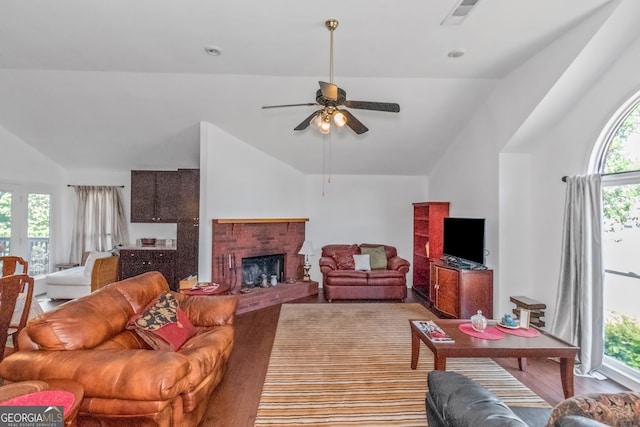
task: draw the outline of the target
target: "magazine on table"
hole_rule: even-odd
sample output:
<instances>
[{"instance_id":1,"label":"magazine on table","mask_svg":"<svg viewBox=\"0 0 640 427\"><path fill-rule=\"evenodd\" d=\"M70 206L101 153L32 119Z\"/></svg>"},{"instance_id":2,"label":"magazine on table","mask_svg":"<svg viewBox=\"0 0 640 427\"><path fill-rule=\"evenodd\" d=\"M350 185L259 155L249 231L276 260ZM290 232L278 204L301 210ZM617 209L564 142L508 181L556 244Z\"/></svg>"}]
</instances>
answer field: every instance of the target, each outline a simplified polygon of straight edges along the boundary
<instances>
[{"instance_id":1,"label":"magazine on table","mask_svg":"<svg viewBox=\"0 0 640 427\"><path fill-rule=\"evenodd\" d=\"M431 320L425 321L414 321L414 323L420 330L424 332L427 337L432 341L437 342L454 342L454 339L443 331L442 329Z\"/></svg>"}]
</instances>

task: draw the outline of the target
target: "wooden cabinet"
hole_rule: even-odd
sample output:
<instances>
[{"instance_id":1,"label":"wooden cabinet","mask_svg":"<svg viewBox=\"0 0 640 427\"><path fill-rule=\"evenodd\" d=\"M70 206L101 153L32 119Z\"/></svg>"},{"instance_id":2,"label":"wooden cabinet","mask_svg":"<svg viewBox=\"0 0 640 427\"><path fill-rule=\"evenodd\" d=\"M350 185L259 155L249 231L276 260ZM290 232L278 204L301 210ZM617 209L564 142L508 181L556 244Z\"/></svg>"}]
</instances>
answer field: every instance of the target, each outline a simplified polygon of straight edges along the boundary
<instances>
[{"instance_id":1,"label":"wooden cabinet","mask_svg":"<svg viewBox=\"0 0 640 427\"><path fill-rule=\"evenodd\" d=\"M138 222L151 223L155 222L168 223L177 223L177 251L173 254L171 270L172 277L168 281L175 278L176 282L193 274L197 274L198 269L199 231L199 200L200 178L199 169L179 169L175 171L131 170L131 222ZM151 260L140 255L135 264L129 266L132 272L137 271L149 271L146 268ZM157 264L159 260L153 260Z\"/></svg>"},{"instance_id":2,"label":"wooden cabinet","mask_svg":"<svg viewBox=\"0 0 640 427\"><path fill-rule=\"evenodd\" d=\"M178 187L178 212L177 235L177 253L176 276L177 280L183 279L193 274L197 274L198 270L199 230L199 183L200 175L198 169L178 169L178 176L179 180Z\"/></svg>"},{"instance_id":3,"label":"wooden cabinet","mask_svg":"<svg viewBox=\"0 0 640 427\"><path fill-rule=\"evenodd\" d=\"M449 202L422 202L420 203L414 203L414 212L413 283L413 289L418 293L432 302L432 297L429 291L430 287L429 284L430 268L429 266L430 258L439 259L443 253L443 219L449 216Z\"/></svg>"},{"instance_id":4,"label":"wooden cabinet","mask_svg":"<svg viewBox=\"0 0 640 427\"><path fill-rule=\"evenodd\" d=\"M120 280L138 275L150 271L158 271L163 274L172 290L178 290L178 282L175 277L176 250L150 249L141 249L121 248L120 253L119 264Z\"/></svg>"},{"instance_id":5,"label":"wooden cabinet","mask_svg":"<svg viewBox=\"0 0 640 427\"><path fill-rule=\"evenodd\" d=\"M179 180L177 171L131 170L131 222L142 222L146 223L150 222L173 223L177 223L178 207L178 188Z\"/></svg>"},{"instance_id":6,"label":"wooden cabinet","mask_svg":"<svg viewBox=\"0 0 640 427\"><path fill-rule=\"evenodd\" d=\"M430 264L430 285L433 304L432 308L442 315L448 317L468 319L478 311L482 310L484 316L489 319L493 318L493 270L469 270L447 265L439 260L432 260Z\"/></svg>"}]
</instances>

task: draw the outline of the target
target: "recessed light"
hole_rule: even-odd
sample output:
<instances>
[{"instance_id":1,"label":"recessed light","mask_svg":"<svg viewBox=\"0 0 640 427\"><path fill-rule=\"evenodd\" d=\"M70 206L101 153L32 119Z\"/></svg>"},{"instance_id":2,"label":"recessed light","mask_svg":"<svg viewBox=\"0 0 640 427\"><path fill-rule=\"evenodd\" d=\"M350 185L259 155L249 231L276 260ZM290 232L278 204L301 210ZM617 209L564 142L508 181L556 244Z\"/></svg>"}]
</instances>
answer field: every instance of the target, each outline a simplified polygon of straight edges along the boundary
<instances>
[{"instance_id":1,"label":"recessed light","mask_svg":"<svg viewBox=\"0 0 640 427\"><path fill-rule=\"evenodd\" d=\"M220 48L216 46L207 46L209 47L205 47L205 52L212 56L220 56L221 54L222 53Z\"/></svg>"},{"instance_id":2,"label":"recessed light","mask_svg":"<svg viewBox=\"0 0 640 427\"><path fill-rule=\"evenodd\" d=\"M465 55L466 51L465 49L454 49L449 52L448 55L449 58L459 58Z\"/></svg>"}]
</instances>

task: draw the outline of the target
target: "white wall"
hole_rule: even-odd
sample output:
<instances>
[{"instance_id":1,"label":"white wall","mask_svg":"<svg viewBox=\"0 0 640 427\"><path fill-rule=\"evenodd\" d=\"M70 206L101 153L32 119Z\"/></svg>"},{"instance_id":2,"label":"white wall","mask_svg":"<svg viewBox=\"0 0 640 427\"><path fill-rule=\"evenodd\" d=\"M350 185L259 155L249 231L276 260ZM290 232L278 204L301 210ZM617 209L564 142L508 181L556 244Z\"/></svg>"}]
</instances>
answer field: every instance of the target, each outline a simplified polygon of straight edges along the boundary
<instances>
[{"instance_id":1,"label":"white wall","mask_svg":"<svg viewBox=\"0 0 640 427\"><path fill-rule=\"evenodd\" d=\"M27 191L45 191L52 194L51 224L51 242L50 263L53 267L56 263L69 262L69 257L75 207L74 189L67 185L124 185L122 195L128 219L130 215L130 171L83 169L64 169L57 164L0 126L0 150L3 154L2 168L0 168L0 187L23 188ZM129 223L131 243L135 243L136 238L151 236L163 239L176 237L176 224L133 224Z\"/></svg>"},{"instance_id":2,"label":"white wall","mask_svg":"<svg viewBox=\"0 0 640 427\"><path fill-rule=\"evenodd\" d=\"M499 157L500 161L499 168L500 177L499 194L499 245L501 252L501 269L494 273L499 278L495 285L500 295L505 296L499 299L501 305L494 313L494 317L509 312L508 296L524 295L536 298L543 297L533 292L533 274L536 269L535 264L531 262L533 258L533 245L532 240L541 238L534 234L530 228L533 221L532 216L546 215L532 205L531 194L531 172L532 166L530 156L525 154L501 153Z\"/></svg>"},{"instance_id":3,"label":"white wall","mask_svg":"<svg viewBox=\"0 0 640 427\"><path fill-rule=\"evenodd\" d=\"M640 3L625 0L608 16L606 21L548 95L545 108L554 109L553 101L559 94L574 93L571 102L554 121L533 131L516 136L517 144L509 144L508 149L515 149L530 159L526 177L518 178L519 171L515 170L504 174L505 181L500 183L524 181L528 201L524 202L531 207L531 223L529 227L530 261L526 291L531 296L547 304L547 324L550 325L555 313L555 303L559 277L562 224L566 186L561 180L561 176L589 173L589 161L593 151L600 142L599 137L611 117L626 100L640 89L640 78L635 71L640 65L640 33L635 17L640 16ZM502 270L501 276L515 278L522 263L509 262ZM515 210L516 200L504 202L504 210ZM515 252L515 241L510 241L506 247L512 256ZM581 83L576 91L576 74L581 76ZM539 120L533 120L533 124L540 124Z\"/></svg>"},{"instance_id":4,"label":"white wall","mask_svg":"<svg viewBox=\"0 0 640 427\"><path fill-rule=\"evenodd\" d=\"M276 218L309 217L305 205L305 179L303 174L293 168L249 145L209 123L201 123L201 133L200 172L201 176L200 209L199 281L211 280L211 262L212 250L211 246L212 220L219 218Z\"/></svg>"},{"instance_id":5,"label":"white wall","mask_svg":"<svg viewBox=\"0 0 640 427\"><path fill-rule=\"evenodd\" d=\"M640 65L640 51L637 25L632 17L640 16L640 3L623 0L612 3L584 23L549 46L503 79L488 98L485 106L472 117L430 177L430 194L435 198L451 201L451 216L476 214L487 217L487 247L492 253L487 259L488 265L496 270L494 277L494 316L511 311L510 295L526 295L547 303L547 325L552 322L559 271L560 247L565 186L561 181L561 176L588 172L588 159L603 126L622 103L640 88L640 77L636 71Z\"/></svg>"},{"instance_id":6,"label":"white wall","mask_svg":"<svg viewBox=\"0 0 640 427\"><path fill-rule=\"evenodd\" d=\"M64 203L60 202L64 190L63 185L65 178L65 171L58 165L2 127L0 127L0 152L2 156L0 171L0 189L25 194L29 192L43 192L51 194L52 200L50 222L51 220L50 234L51 242L59 242L58 236L62 236L61 229L65 222ZM36 279L34 293L39 294L45 291L44 281ZM60 245L51 244L51 251L61 251ZM26 257L27 248L24 244L24 253L13 252L13 254ZM23 221L27 218L14 218L14 221ZM26 230L26 223L22 225Z\"/></svg>"},{"instance_id":7,"label":"white wall","mask_svg":"<svg viewBox=\"0 0 640 427\"><path fill-rule=\"evenodd\" d=\"M323 196L323 175L309 175L306 179L306 204L310 220L307 226L307 240L312 240L316 254L312 259L311 277L321 282L321 275L318 264L322 246L329 244L347 243L377 243L395 246L400 256L412 262L413 254L413 203L428 200L428 181L427 177L364 175L331 175L331 183L325 183ZM407 276L408 287L412 284L412 271Z\"/></svg>"},{"instance_id":8,"label":"white wall","mask_svg":"<svg viewBox=\"0 0 640 427\"><path fill-rule=\"evenodd\" d=\"M60 230L65 218L64 208L65 204L62 200L62 195L64 191L64 184L66 173L63 168L2 127L0 127L0 151L2 155L2 165L0 169L0 189L15 191L35 192L42 191L52 194L51 218L51 236L52 240L61 235ZM15 218L14 220L20 221L24 218ZM26 253L22 254L15 253L26 257ZM53 245L52 249L57 248Z\"/></svg>"},{"instance_id":9,"label":"white wall","mask_svg":"<svg viewBox=\"0 0 640 427\"><path fill-rule=\"evenodd\" d=\"M544 215L535 215L531 233L540 237L533 241L534 264L546 267L534 270L533 281L539 285L533 290L535 295L548 301L554 303L558 281L564 199L566 186L561 180L561 176L595 172L589 170L589 160L593 151L600 143L599 137L609 120L619 107L640 90L640 74L636 72L640 67L640 40L620 54L618 61L611 64L610 68L584 95L559 125L551 129L540 139L537 148L531 152L531 164L546 164L546 170L532 169L532 204L543 209ZM550 315L554 312L551 306Z\"/></svg>"},{"instance_id":10,"label":"white wall","mask_svg":"<svg viewBox=\"0 0 640 427\"><path fill-rule=\"evenodd\" d=\"M307 176L208 123L201 123L201 202L199 280L209 280L211 275L211 220L217 218L276 218L305 217L310 219L306 226L306 239L312 241L317 253L312 259L311 278L321 281L318 263L318 256L323 245L331 243L384 243L396 246L400 254L411 261L412 255L412 202L427 200L427 181L426 177L382 176L332 176L330 185L325 183L323 196L322 174Z\"/></svg>"},{"instance_id":11,"label":"white wall","mask_svg":"<svg viewBox=\"0 0 640 427\"><path fill-rule=\"evenodd\" d=\"M199 273L202 281L211 278L211 219L238 217L310 217L306 234L318 251L323 244L339 242L376 242L394 244L402 256L411 259L411 203L421 201L451 201L451 216L487 217L487 264L496 270L495 281L494 311L496 315L510 310L509 295L527 294L548 304L547 323L552 320L560 257L560 241L565 186L560 180L561 176L588 172L588 159L605 124L622 103L640 89L640 44L635 17L640 16L640 3L636 0L618 0L610 3L500 81L483 106L472 116L463 118L460 132L429 178L386 176L333 176L322 198L322 176L307 176L209 124L201 123L201 212ZM66 184L126 185L123 193L128 213L130 192L130 171L64 170L6 130L0 127L0 150L4 161L0 173L0 184L50 186L60 203L53 206L52 230L63 243L55 249L54 262L66 260L73 210L73 192ZM172 239L175 235L175 224L131 224L131 238L150 236ZM315 259L311 276L320 279Z\"/></svg>"}]
</instances>

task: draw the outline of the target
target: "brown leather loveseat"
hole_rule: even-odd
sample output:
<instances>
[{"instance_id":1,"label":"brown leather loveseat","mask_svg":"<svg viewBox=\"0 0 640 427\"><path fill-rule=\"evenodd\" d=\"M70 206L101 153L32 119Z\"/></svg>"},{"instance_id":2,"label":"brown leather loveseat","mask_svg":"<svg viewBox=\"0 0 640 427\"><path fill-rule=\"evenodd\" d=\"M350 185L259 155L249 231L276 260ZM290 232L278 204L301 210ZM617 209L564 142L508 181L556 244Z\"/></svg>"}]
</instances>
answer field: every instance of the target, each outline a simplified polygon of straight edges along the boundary
<instances>
[{"instance_id":1,"label":"brown leather loveseat","mask_svg":"<svg viewBox=\"0 0 640 427\"><path fill-rule=\"evenodd\" d=\"M210 395L223 377L234 342L233 322L237 305L237 296L188 296L171 292L164 277L159 272L150 272L105 286L87 296L67 302L29 322L19 337L20 350L5 359L0 365L0 376L8 381L64 379L76 381L84 387L84 396L78 416L78 426L196 426L206 412ZM163 323L172 327L168 343L174 343L174 337L188 331L192 334L177 349L152 347L148 338L135 327L132 319L144 319L144 326L152 325L160 316L149 308L156 301L170 302L178 321ZM171 319L166 310L162 310L161 314Z\"/></svg>"},{"instance_id":2,"label":"brown leather loveseat","mask_svg":"<svg viewBox=\"0 0 640 427\"><path fill-rule=\"evenodd\" d=\"M329 301L336 299L406 299L407 295L406 278L410 265L409 261L398 256L396 248L392 246L376 244L333 244L322 247L322 255L319 261L321 271L323 275L323 289L325 297ZM353 256L369 255L363 259L368 260L370 269L366 270L367 264L359 266Z\"/></svg>"}]
</instances>

